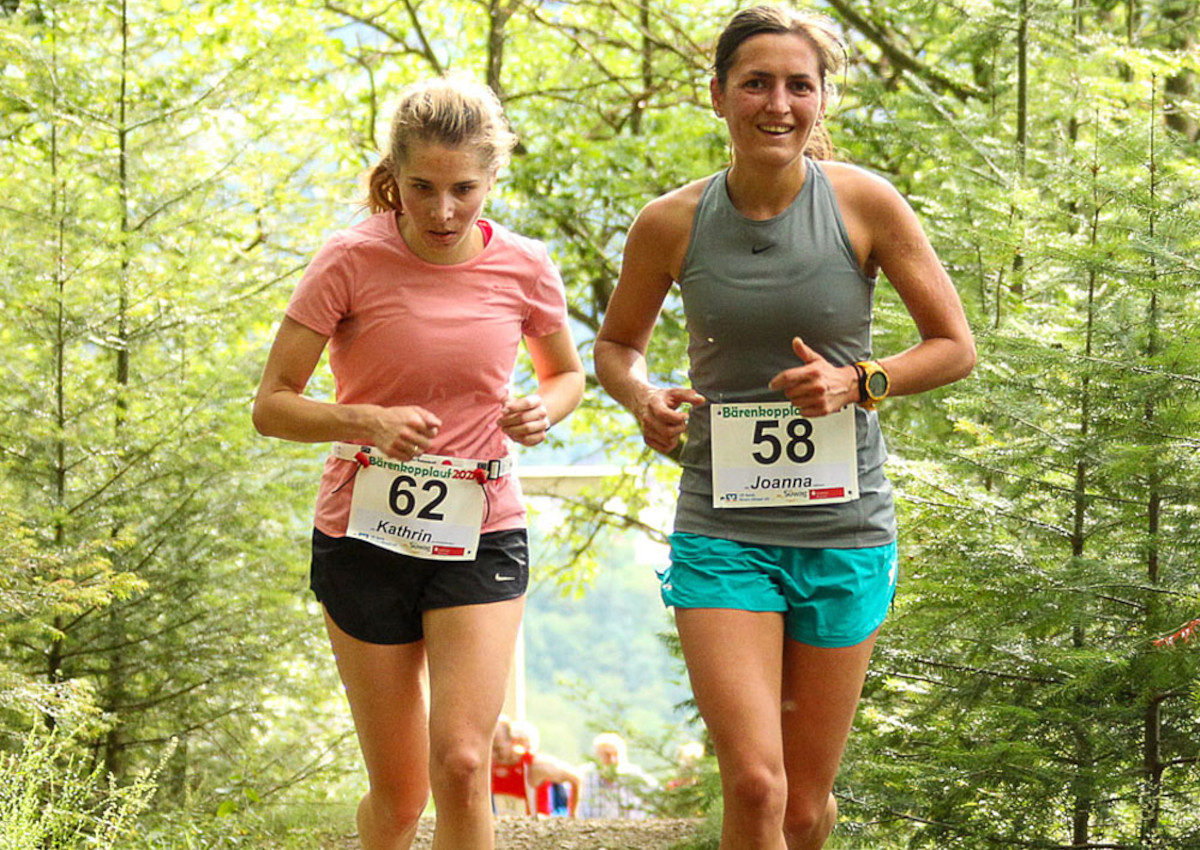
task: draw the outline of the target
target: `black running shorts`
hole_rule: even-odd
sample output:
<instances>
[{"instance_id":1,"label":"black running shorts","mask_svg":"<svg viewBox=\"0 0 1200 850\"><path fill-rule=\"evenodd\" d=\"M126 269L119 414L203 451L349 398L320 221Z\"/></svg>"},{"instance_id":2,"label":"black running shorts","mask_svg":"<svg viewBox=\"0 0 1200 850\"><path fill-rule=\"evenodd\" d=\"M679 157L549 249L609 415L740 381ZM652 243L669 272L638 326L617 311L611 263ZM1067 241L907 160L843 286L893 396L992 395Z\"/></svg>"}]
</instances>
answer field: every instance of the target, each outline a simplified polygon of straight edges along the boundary
<instances>
[{"instance_id":1,"label":"black running shorts","mask_svg":"<svg viewBox=\"0 0 1200 850\"><path fill-rule=\"evenodd\" d=\"M422 613L433 609L502 601L523 596L528 584L528 540L525 528L481 534L476 558L472 561L429 560L402 555L355 538L331 537L314 528L310 583L311 589L339 628L358 640L379 644L405 644L423 639Z\"/></svg>"}]
</instances>

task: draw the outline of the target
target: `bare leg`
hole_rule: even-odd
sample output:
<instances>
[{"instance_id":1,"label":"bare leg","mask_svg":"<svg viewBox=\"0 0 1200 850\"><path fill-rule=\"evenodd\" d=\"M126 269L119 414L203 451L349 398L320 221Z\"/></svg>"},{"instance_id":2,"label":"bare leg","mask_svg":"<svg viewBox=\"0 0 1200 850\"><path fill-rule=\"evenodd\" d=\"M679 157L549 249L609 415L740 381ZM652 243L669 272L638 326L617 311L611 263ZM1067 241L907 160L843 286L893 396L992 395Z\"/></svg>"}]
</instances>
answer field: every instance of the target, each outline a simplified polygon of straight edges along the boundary
<instances>
[{"instance_id":1,"label":"bare leg","mask_svg":"<svg viewBox=\"0 0 1200 850\"><path fill-rule=\"evenodd\" d=\"M433 846L437 850L491 850L495 846L490 793L490 758L492 737L504 697L515 641L524 607L523 597L501 602L436 609L426 613L424 622L431 688L430 717L430 778L438 814Z\"/></svg>"},{"instance_id":2,"label":"bare leg","mask_svg":"<svg viewBox=\"0 0 1200 850\"><path fill-rule=\"evenodd\" d=\"M697 705L712 738L719 765L725 806L720 850L784 850L783 821L787 796L780 718L783 640L783 615L731 609L675 609L679 635Z\"/></svg>"},{"instance_id":3,"label":"bare leg","mask_svg":"<svg viewBox=\"0 0 1200 850\"><path fill-rule=\"evenodd\" d=\"M419 819L428 799L428 738L426 718L425 656L424 642L398 645L379 645L360 641L344 633L326 614L326 623L338 668L346 691L369 778L369 790L360 803L357 814L358 830L364 850L408 850L411 846Z\"/></svg>"},{"instance_id":4,"label":"bare leg","mask_svg":"<svg viewBox=\"0 0 1200 850\"><path fill-rule=\"evenodd\" d=\"M831 790L855 714L875 640L873 635L853 648L818 648L787 639L784 646L782 700L782 729L788 793L784 828L789 850L821 850L836 822L837 806Z\"/></svg>"}]
</instances>

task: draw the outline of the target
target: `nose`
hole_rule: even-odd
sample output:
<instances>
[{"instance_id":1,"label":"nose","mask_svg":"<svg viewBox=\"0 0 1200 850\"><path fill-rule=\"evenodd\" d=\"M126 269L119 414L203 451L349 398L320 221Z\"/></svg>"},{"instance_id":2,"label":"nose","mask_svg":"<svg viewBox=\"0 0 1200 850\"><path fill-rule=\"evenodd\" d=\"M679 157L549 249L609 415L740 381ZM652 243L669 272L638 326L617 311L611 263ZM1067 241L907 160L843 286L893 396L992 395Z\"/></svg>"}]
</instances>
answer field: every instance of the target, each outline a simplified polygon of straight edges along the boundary
<instances>
[{"instance_id":1,"label":"nose","mask_svg":"<svg viewBox=\"0 0 1200 850\"><path fill-rule=\"evenodd\" d=\"M454 207L454 200L451 195L447 193L438 196L437 200L431 207L432 214L435 220L444 222L449 220L453 217Z\"/></svg>"},{"instance_id":2,"label":"nose","mask_svg":"<svg viewBox=\"0 0 1200 850\"><path fill-rule=\"evenodd\" d=\"M768 110L775 113L783 113L788 111L788 98L786 84L782 81L772 86L769 94L767 104Z\"/></svg>"}]
</instances>

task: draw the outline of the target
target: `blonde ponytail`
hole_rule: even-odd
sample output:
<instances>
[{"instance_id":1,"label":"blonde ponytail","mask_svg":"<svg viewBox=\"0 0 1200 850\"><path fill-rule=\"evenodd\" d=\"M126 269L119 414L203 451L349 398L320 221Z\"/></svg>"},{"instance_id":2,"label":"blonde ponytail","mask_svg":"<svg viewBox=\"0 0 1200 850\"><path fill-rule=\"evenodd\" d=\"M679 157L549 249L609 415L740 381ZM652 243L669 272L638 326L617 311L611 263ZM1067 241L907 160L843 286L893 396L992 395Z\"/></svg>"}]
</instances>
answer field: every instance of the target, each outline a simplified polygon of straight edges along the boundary
<instances>
[{"instance_id":1,"label":"blonde ponytail","mask_svg":"<svg viewBox=\"0 0 1200 850\"><path fill-rule=\"evenodd\" d=\"M397 184L391 154L387 154L370 172L368 179L368 198L366 204L372 214L388 211L398 211L402 208L398 184Z\"/></svg>"},{"instance_id":2,"label":"blonde ponytail","mask_svg":"<svg viewBox=\"0 0 1200 850\"><path fill-rule=\"evenodd\" d=\"M484 169L494 176L508 161L516 143L497 95L487 86L464 77L453 75L412 83L401 90L392 123L386 155L369 173L366 206L374 213L402 209L396 170L405 164L414 145L433 143L454 149L465 148L477 151Z\"/></svg>"}]
</instances>

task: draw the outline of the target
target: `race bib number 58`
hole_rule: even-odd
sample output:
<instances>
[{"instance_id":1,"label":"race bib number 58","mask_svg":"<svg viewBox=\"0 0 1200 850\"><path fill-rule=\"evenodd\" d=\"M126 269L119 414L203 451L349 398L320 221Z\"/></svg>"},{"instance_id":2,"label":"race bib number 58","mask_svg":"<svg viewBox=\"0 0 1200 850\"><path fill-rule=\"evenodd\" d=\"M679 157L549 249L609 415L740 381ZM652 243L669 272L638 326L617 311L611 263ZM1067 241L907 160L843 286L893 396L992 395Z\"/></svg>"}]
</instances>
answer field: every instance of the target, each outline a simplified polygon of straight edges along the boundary
<instances>
[{"instance_id":1,"label":"race bib number 58","mask_svg":"<svg viewBox=\"0 0 1200 850\"><path fill-rule=\"evenodd\" d=\"M855 414L852 406L833 414L810 419L803 417L790 402L743 404L713 404L711 411L711 435L713 478L713 505L717 508L796 506L852 501L858 498Z\"/></svg>"}]
</instances>

